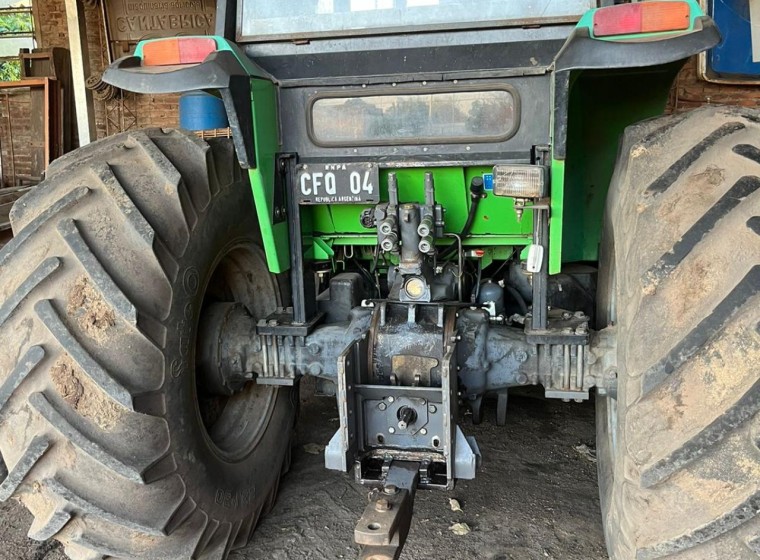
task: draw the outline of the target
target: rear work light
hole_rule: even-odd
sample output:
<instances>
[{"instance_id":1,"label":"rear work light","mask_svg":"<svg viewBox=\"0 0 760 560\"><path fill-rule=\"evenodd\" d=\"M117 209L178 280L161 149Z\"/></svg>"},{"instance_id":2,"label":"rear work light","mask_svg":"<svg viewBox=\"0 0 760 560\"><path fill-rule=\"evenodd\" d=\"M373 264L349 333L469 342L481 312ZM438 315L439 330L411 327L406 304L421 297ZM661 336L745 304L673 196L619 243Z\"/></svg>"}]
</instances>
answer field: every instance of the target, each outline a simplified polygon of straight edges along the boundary
<instances>
[{"instance_id":1,"label":"rear work light","mask_svg":"<svg viewBox=\"0 0 760 560\"><path fill-rule=\"evenodd\" d=\"M143 45L142 62L144 66L156 66L201 63L208 55L216 50L216 41L211 38L174 38L148 42Z\"/></svg>"},{"instance_id":2,"label":"rear work light","mask_svg":"<svg viewBox=\"0 0 760 560\"><path fill-rule=\"evenodd\" d=\"M690 7L687 2L677 1L645 1L637 3L612 6L598 9L594 14L593 21L593 32L596 37L663 32L688 30L690 26Z\"/></svg>"},{"instance_id":3,"label":"rear work light","mask_svg":"<svg viewBox=\"0 0 760 560\"><path fill-rule=\"evenodd\" d=\"M547 195L547 175L546 168L537 165L519 164L501 164L493 167L493 195L511 197L520 199L541 198Z\"/></svg>"}]
</instances>

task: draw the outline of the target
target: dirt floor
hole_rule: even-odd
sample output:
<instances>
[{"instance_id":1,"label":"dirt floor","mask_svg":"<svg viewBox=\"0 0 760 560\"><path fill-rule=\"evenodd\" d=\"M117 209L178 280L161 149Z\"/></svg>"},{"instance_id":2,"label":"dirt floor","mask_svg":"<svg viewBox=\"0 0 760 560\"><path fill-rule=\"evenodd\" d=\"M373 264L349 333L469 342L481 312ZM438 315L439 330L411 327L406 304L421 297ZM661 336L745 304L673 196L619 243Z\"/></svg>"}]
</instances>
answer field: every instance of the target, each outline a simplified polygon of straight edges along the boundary
<instances>
[{"instance_id":1,"label":"dirt floor","mask_svg":"<svg viewBox=\"0 0 760 560\"><path fill-rule=\"evenodd\" d=\"M600 518L593 450L593 403L567 404L530 397L512 396L507 427L495 427L495 402L486 408L484 424L473 426L467 415L462 423L466 435L475 435L483 455L482 468L475 481L459 483L453 492L418 492L415 516L402 560L531 560L535 559L582 560L606 560ZM356 558L358 548L353 545L353 528L366 502L366 491L353 483L350 476L325 470L320 450L329 440L337 426L337 414L333 399L311 398L304 402L292 469L283 481L279 501L270 515L262 522L252 545L231 555L231 560L319 560ZM0 560L62 560L66 559L57 543L40 544L25 538L31 516L15 502L0 504ZM466 523L471 532L458 536L449 528L456 523ZM461 513L452 510L448 498L455 498L461 505Z\"/></svg>"}]
</instances>

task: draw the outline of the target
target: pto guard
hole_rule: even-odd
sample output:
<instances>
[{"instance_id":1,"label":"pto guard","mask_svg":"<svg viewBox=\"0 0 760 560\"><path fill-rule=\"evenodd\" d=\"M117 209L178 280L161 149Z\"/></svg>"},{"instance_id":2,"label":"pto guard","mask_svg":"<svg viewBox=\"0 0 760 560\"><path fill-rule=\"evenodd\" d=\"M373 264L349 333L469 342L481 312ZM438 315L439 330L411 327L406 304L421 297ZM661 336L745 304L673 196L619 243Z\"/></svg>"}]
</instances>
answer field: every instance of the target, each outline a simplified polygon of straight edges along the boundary
<instances>
[{"instance_id":1,"label":"pto guard","mask_svg":"<svg viewBox=\"0 0 760 560\"><path fill-rule=\"evenodd\" d=\"M251 99L251 78L258 78L271 81L271 76L254 64L233 44L220 37L214 37L217 43L217 50L208 55L202 63L167 66L143 66L141 42L133 55L121 58L107 68L103 76L103 81L126 91L147 94L180 93L203 90L218 91L222 98L228 117L235 147L241 167L248 169L256 167Z\"/></svg>"}]
</instances>

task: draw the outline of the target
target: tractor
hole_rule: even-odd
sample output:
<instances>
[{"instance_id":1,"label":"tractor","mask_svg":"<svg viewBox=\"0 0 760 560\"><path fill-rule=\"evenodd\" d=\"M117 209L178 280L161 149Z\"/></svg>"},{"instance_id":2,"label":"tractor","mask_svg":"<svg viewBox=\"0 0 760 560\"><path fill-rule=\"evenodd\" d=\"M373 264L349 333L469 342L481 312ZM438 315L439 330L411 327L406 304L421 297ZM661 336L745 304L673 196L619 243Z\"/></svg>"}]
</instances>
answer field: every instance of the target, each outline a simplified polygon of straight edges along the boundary
<instances>
[{"instance_id":1,"label":"tractor","mask_svg":"<svg viewBox=\"0 0 760 560\"><path fill-rule=\"evenodd\" d=\"M260 519L275 503L280 477L289 469L300 379L311 375L319 393L336 398L340 425L324 451L325 468L352 474L370 493L353 535L362 559L399 559L411 524L417 490L450 491L458 479L474 479L488 453L458 425L464 410L478 423L484 398L496 398L497 424L506 423L510 389L540 387L546 398L573 403L595 398L602 523L612 560L757 558L760 554L760 463L757 416L760 399L760 111L720 105L664 116L671 84L687 58L719 44L720 32L696 0L657 0L628 3L585 0L218 0L215 36L181 36L144 41L105 71L105 82L132 93L200 95L199 121L221 112L230 134L206 139L184 129L149 129L110 136L63 156L49 167L44 181L18 201L10 213L15 236L0 254L0 499L17 498L34 516L29 536L60 541L71 559L222 559L248 544Z\"/></svg>"}]
</instances>

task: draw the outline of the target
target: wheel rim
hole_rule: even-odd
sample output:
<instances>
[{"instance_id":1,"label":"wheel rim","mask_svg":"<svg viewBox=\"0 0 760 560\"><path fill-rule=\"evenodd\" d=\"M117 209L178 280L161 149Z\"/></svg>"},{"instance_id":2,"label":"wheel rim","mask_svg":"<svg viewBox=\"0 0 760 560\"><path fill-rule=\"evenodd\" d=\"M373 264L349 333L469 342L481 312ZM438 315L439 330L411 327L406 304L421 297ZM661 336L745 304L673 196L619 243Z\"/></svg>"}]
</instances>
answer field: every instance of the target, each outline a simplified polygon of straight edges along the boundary
<instances>
[{"instance_id":1,"label":"wheel rim","mask_svg":"<svg viewBox=\"0 0 760 560\"><path fill-rule=\"evenodd\" d=\"M258 384L253 380L249 382L239 391L230 396L211 395L204 388L196 371L195 380L195 402L203 433L209 447L221 458L229 462L238 462L246 458L254 449L265 432L275 406L277 394L276 387ZM202 325L205 312L211 304L223 302L243 304L254 319L263 318L276 309L278 292L274 280L270 274L259 249L253 244L240 242L230 246L220 254L207 281L199 321ZM196 341L196 349L201 341Z\"/></svg>"},{"instance_id":2,"label":"wheel rim","mask_svg":"<svg viewBox=\"0 0 760 560\"><path fill-rule=\"evenodd\" d=\"M617 447L618 408L618 400L610 395L607 395L606 411L607 431L609 435L609 441L612 453L615 454Z\"/></svg>"},{"instance_id":3,"label":"wheel rim","mask_svg":"<svg viewBox=\"0 0 760 560\"><path fill-rule=\"evenodd\" d=\"M606 401L604 409L606 413L606 425L609 443L613 457L616 456L617 443L618 413L618 403L616 391L612 392L608 391L603 397ZM610 275L607 295L608 299L605 320L605 326L617 324L617 283L615 262L613 256L610 266L609 275Z\"/></svg>"}]
</instances>

